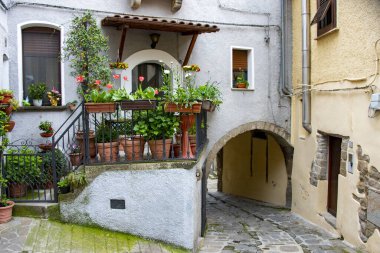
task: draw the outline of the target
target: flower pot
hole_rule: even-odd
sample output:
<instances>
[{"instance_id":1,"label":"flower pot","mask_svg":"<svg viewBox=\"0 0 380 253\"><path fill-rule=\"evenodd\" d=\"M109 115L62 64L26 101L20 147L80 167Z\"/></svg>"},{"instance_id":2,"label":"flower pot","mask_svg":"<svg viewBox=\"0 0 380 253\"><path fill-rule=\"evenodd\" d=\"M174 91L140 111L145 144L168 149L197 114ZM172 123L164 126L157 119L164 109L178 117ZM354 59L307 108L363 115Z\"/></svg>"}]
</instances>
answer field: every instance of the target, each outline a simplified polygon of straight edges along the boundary
<instances>
[{"instance_id":1,"label":"flower pot","mask_svg":"<svg viewBox=\"0 0 380 253\"><path fill-rule=\"evenodd\" d=\"M108 162L112 161L113 162L117 161L118 157L119 149L119 142L111 142L109 143L97 143L97 147L101 162Z\"/></svg>"},{"instance_id":2,"label":"flower pot","mask_svg":"<svg viewBox=\"0 0 380 253\"><path fill-rule=\"evenodd\" d=\"M126 155L128 160L142 160L143 158L143 154L144 150L145 142L144 138L139 136L133 136L132 138L124 136L119 136L119 141Z\"/></svg>"},{"instance_id":3,"label":"flower pot","mask_svg":"<svg viewBox=\"0 0 380 253\"><path fill-rule=\"evenodd\" d=\"M211 112L215 111L216 106L209 100L204 100L202 103L202 109L207 111Z\"/></svg>"},{"instance_id":4,"label":"flower pot","mask_svg":"<svg viewBox=\"0 0 380 253\"><path fill-rule=\"evenodd\" d=\"M111 113L115 112L116 108L116 104L114 103L85 103L85 107L87 112L90 113Z\"/></svg>"},{"instance_id":5,"label":"flower pot","mask_svg":"<svg viewBox=\"0 0 380 253\"><path fill-rule=\"evenodd\" d=\"M193 106L187 108L180 104L178 105L174 103L166 103L165 106L165 112L174 112L191 113L200 113L202 108L202 103L196 103L192 105Z\"/></svg>"},{"instance_id":6,"label":"flower pot","mask_svg":"<svg viewBox=\"0 0 380 253\"><path fill-rule=\"evenodd\" d=\"M236 87L239 88L246 88L246 84L244 83L236 83Z\"/></svg>"},{"instance_id":7,"label":"flower pot","mask_svg":"<svg viewBox=\"0 0 380 253\"><path fill-rule=\"evenodd\" d=\"M42 99L33 99L33 105L36 106L42 106Z\"/></svg>"},{"instance_id":8,"label":"flower pot","mask_svg":"<svg viewBox=\"0 0 380 253\"><path fill-rule=\"evenodd\" d=\"M179 158L180 157L180 153L181 145L179 144L174 144L173 146L174 152L174 156L175 158Z\"/></svg>"},{"instance_id":9,"label":"flower pot","mask_svg":"<svg viewBox=\"0 0 380 253\"><path fill-rule=\"evenodd\" d=\"M10 100L14 97L12 96L14 95L6 94L2 96L4 97L1 102L2 103L10 103Z\"/></svg>"},{"instance_id":10,"label":"flower pot","mask_svg":"<svg viewBox=\"0 0 380 253\"><path fill-rule=\"evenodd\" d=\"M196 144L196 135L189 135L189 140L190 144Z\"/></svg>"},{"instance_id":11,"label":"flower pot","mask_svg":"<svg viewBox=\"0 0 380 253\"><path fill-rule=\"evenodd\" d=\"M66 106L68 107L70 111L74 111L76 108L76 104L70 103Z\"/></svg>"},{"instance_id":12,"label":"flower pot","mask_svg":"<svg viewBox=\"0 0 380 253\"><path fill-rule=\"evenodd\" d=\"M8 116L12 113L13 109L11 105L9 104L3 104L5 103L1 104L1 108L0 106L1 111L5 112L7 116Z\"/></svg>"},{"instance_id":13,"label":"flower pot","mask_svg":"<svg viewBox=\"0 0 380 253\"><path fill-rule=\"evenodd\" d=\"M96 150L95 139L95 135L93 130L90 130L89 133L89 154L91 158L95 158L96 156ZM84 133L83 131L78 131L76 134L76 140L78 141L81 151L81 152L84 156L85 152Z\"/></svg>"},{"instance_id":14,"label":"flower pot","mask_svg":"<svg viewBox=\"0 0 380 253\"><path fill-rule=\"evenodd\" d=\"M150 140L149 143L149 147L151 151L152 155L152 158L155 159L159 160L168 159L170 154L171 149L170 149L172 141L171 139L166 139L164 142L162 139L160 140ZM164 144L165 142L165 158L164 155Z\"/></svg>"},{"instance_id":15,"label":"flower pot","mask_svg":"<svg viewBox=\"0 0 380 253\"><path fill-rule=\"evenodd\" d=\"M63 187L58 187L59 193L62 194L66 194L70 192L70 186L65 186Z\"/></svg>"},{"instance_id":16,"label":"flower pot","mask_svg":"<svg viewBox=\"0 0 380 253\"><path fill-rule=\"evenodd\" d=\"M15 125L15 121L9 121L5 126L5 131L7 132L11 132L13 129Z\"/></svg>"},{"instance_id":17,"label":"flower pot","mask_svg":"<svg viewBox=\"0 0 380 253\"><path fill-rule=\"evenodd\" d=\"M49 100L51 104L51 106L57 106L58 104L58 99L56 99L50 98Z\"/></svg>"},{"instance_id":18,"label":"flower pot","mask_svg":"<svg viewBox=\"0 0 380 253\"><path fill-rule=\"evenodd\" d=\"M52 143L43 143L38 145L41 150L44 151L48 151L52 149Z\"/></svg>"},{"instance_id":19,"label":"flower pot","mask_svg":"<svg viewBox=\"0 0 380 253\"><path fill-rule=\"evenodd\" d=\"M7 201L8 206L4 207L0 207L0 224L3 223L5 223L11 220L12 216L13 205L14 207L15 203L12 201Z\"/></svg>"},{"instance_id":20,"label":"flower pot","mask_svg":"<svg viewBox=\"0 0 380 253\"><path fill-rule=\"evenodd\" d=\"M12 183L10 184L9 185L9 189L10 197L13 198L17 198L22 197L26 195L27 186L26 184L18 183Z\"/></svg>"},{"instance_id":21,"label":"flower pot","mask_svg":"<svg viewBox=\"0 0 380 253\"><path fill-rule=\"evenodd\" d=\"M53 133L40 133L40 136L44 138L48 138L53 136Z\"/></svg>"},{"instance_id":22,"label":"flower pot","mask_svg":"<svg viewBox=\"0 0 380 253\"><path fill-rule=\"evenodd\" d=\"M192 154L196 155L196 144L194 143L195 144L190 144Z\"/></svg>"},{"instance_id":23,"label":"flower pot","mask_svg":"<svg viewBox=\"0 0 380 253\"><path fill-rule=\"evenodd\" d=\"M78 166L82 164L82 154L80 153L71 153L70 155L69 153L71 164L74 166Z\"/></svg>"},{"instance_id":24,"label":"flower pot","mask_svg":"<svg viewBox=\"0 0 380 253\"><path fill-rule=\"evenodd\" d=\"M121 101L120 106L120 108L123 110L147 110L156 109L158 101L156 100L135 100L133 101L129 100L128 100Z\"/></svg>"}]
</instances>

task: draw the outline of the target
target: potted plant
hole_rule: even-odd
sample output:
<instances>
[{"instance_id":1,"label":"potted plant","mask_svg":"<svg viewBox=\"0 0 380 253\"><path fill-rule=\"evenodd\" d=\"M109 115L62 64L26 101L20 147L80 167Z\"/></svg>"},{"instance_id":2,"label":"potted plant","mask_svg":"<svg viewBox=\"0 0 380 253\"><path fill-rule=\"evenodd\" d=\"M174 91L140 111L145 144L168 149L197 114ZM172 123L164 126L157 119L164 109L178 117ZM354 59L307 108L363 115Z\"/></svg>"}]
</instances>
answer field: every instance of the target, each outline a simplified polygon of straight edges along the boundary
<instances>
[{"instance_id":1,"label":"potted plant","mask_svg":"<svg viewBox=\"0 0 380 253\"><path fill-rule=\"evenodd\" d=\"M73 100L73 101L67 103L66 106L71 110L69 111L74 111L75 110L78 103L77 100Z\"/></svg>"},{"instance_id":2,"label":"potted plant","mask_svg":"<svg viewBox=\"0 0 380 253\"><path fill-rule=\"evenodd\" d=\"M105 125L107 124L101 123L96 130L96 138L97 148L100 158L101 161L109 162L112 161L112 162L117 161L118 157L119 149L118 135L120 134L118 132L114 127L110 126Z\"/></svg>"},{"instance_id":3,"label":"potted plant","mask_svg":"<svg viewBox=\"0 0 380 253\"><path fill-rule=\"evenodd\" d=\"M89 130L88 136L89 144L89 155L91 158L95 158L97 153L96 152L95 138L95 134L94 130ZM76 140L78 143L79 144L82 155L86 154L85 153L85 132L83 131L77 131L76 134Z\"/></svg>"},{"instance_id":4,"label":"potted plant","mask_svg":"<svg viewBox=\"0 0 380 253\"><path fill-rule=\"evenodd\" d=\"M44 132L40 133L41 137L47 138L52 136L54 133L54 129L52 127L52 122L46 121L41 121L39 125L39 129Z\"/></svg>"},{"instance_id":5,"label":"potted plant","mask_svg":"<svg viewBox=\"0 0 380 253\"><path fill-rule=\"evenodd\" d=\"M68 161L66 156L62 151L58 149L54 149L41 154L42 162L42 166L41 168L42 172L40 178L40 183L46 188L51 188L53 185L53 153L54 151L55 170L57 178L60 178L67 174L69 170Z\"/></svg>"},{"instance_id":6,"label":"potted plant","mask_svg":"<svg viewBox=\"0 0 380 253\"><path fill-rule=\"evenodd\" d=\"M116 104L112 101L113 91L111 90L107 91L94 89L84 96L85 100L85 107L87 112L90 113L111 113L115 112L116 108Z\"/></svg>"},{"instance_id":7,"label":"potted plant","mask_svg":"<svg viewBox=\"0 0 380 253\"><path fill-rule=\"evenodd\" d=\"M179 119L175 115L171 114L165 112L161 105L156 108L157 109L146 113L146 117L141 117L137 122L134 127L134 131L138 134L142 135L148 141L151 152L153 158L161 160L165 158L169 158L172 139L175 130L179 125Z\"/></svg>"},{"instance_id":8,"label":"potted plant","mask_svg":"<svg viewBox=\"0 0 380 253\"><path fill-rule=\"evenodd\" d=\"M70 192L70 186L69 182L68 177L64 177L62 178L61 178L59 182L57 184L59 193L62 194L66 194Z\"/></svg>"},{"instance_id":9,"label":"potted plant","mask_svg":"<svg viewBox=\"0 0 380 253\"><path fill-rule=\"evenodd\" d=\"M60 99L61 99L61 95L59 91L53 87L53 89L47 92L47 95L52 106L57 106Z\"/></svg>"},{"instance_id":10,"label":"potted plant","mask_svg":"<svg viewBox=\"0 0 380 253\"><path fill-rule=\"evenodd\" d=\"M5 223L11 220L13 207L15 204L14 202L6 198L6 195L0 195L0 224L3 223ZM7 180L5 179L0 175L0 187L1 191L4 190L5 187L7 187Z\"/></svg>"},{"instance_id":11,"label":"potted plant","mask_svg":"<svg viewBox=\"0 0 380 253\"><path fill-rule=\"evenodd\" d=\"M202 109L207 110L205 111L213 112L222 102L221 92L218 87L216 82L211 82L207 81L205 85L200 85L197 90L199 94L199 96L202 100Z\"/></svg>"},{"instance_id":12,"label":"potted plant","mask_svg":"<svg viewBox=\"0 0 380 253\"><path fill-rule=\"evenodd\" d=\"M128 68L128 64L127 63L116 61L118 62L115 62L109 63L109 66L112 71L113 74L120 75L122 71Z\"/></svg>"},{"instance_id":13,"label":"potted plant","mask_svg":"<svg viewBox=\"0 0 380 253\"><path fill-rule=\"evenodd\" d=\"M78 166L82 164L82 156L83 156L81 152L81 147L75 143L74 143L70 145L70 155L69 153L71 164L74 166Z\"/></svg>"},{"instance_id":14,"label":"potted plant","mask_svg":"<svg viewBox=\"0 0 380 253\"><path fill-rule=\"evenodd\" d=\"M41 170L42 158L31 149L26 146L22 146L21 149L17 149L13 148L8 150L6 157L6 161L5 170L6 178L9 182L8 186L10 194L10 196L16 198L25 196L27 187L27 184L41 176Z\"/></svg>"},{"instance_id":15,"label":"potted plant","mask_svg":"<svg viewBox=\"0 0 380 253\"><path fill-rule=\"evenodd\" d=\"M9 102L13 97L13 92L12 90L4 89L0 89L0 103L6 104L11 102Z\"/></svg>"},{"instance_id":16,"label":"potted plant","mask_svg":"<svg viewBox=\"0 0 380 253\"><path fill-rule=\"evenodd\" d=\"M244 74L244 73L242 70L239 75L236 78L236 88L242 88L247 89L249 85L249 82L245 79Z\"/></svg>"},{"instance_id":17,"label":"potted plant","mask_svg":"<svg viewBox=\"0 0 380 253\"><path fill-rule=\"evenodd\" d=\"M118 126L119 124L119 142L128 160L143 160L143 154L145 145L145 141L144 136L139 135L134 132L132 124L132 119L122 119L122 122L119 118ZM141 119L146 118L146 111L139 112L135 112L133 115L133 122L137 122Z\"/></svg>"},{"instance_id":18,"label":"potted plant","mask_svg":"<svg viewBox=\"0 0 380 253\"><path fill-rule=\"evenodd\" d=\"M42 83L39 83L31 84L28 89L29 94L30 96L33 100L33 105L36 106L42 106L42 101L45 94L47 90L46 84L41 82Z\"/></svg>"}]
</instances>

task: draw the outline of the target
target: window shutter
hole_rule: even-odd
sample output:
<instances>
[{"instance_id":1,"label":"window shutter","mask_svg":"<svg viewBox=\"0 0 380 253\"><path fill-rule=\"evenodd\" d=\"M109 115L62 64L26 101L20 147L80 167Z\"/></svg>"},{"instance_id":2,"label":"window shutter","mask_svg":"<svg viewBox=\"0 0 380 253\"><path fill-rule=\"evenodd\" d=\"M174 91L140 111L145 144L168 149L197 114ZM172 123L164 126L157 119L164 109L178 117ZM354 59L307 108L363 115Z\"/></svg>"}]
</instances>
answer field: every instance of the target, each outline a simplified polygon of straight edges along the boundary
<instances>
[{"instance_id":1,"label":"window shutter","mask_svg":"<svg viewBox=\"0 0 380 253\"><path fill-rule=\"evenodd\" d=\"M27 28L23 30L23 50L24 56L55 56L59 54L60 50L60 31L51 28L39 27L34 27L32 28Z\"/></svg>"},{"instance_id":2,"label":"window shutter","mask_svg":"<svg viewBox=\"0 0 380 253\"><path fill-rule=\"evenodd\" d=\"M328 11L330 6L331 6L331 0L321 0L317 12L314 17L311 23L311 25L315 24L323 20L326 15Z\"/></svg>"},{"instance_id":3,"label":"window shutter","mask_svg":"<svg viewBox=\"0 0 380 253\"><path fill-rule=\"evenodd\" d=\"M245 70L249 69L248 68L248 51L246 50L241 50L233 49L233 70L235 71L239 71L240 69Z\"/></svg>"}]
</instances>

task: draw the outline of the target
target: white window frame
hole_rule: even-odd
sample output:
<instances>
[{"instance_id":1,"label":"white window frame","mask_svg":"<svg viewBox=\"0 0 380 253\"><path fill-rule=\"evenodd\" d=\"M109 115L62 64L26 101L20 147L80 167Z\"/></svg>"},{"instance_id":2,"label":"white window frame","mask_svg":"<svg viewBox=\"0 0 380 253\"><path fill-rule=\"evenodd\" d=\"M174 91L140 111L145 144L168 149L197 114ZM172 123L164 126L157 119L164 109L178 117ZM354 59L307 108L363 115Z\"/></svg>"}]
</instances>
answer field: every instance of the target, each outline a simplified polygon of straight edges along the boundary
<instances>
[{"instance_id":1,"label":"white window frame","mask_svg":"<svg viewBox=\"0 0 380 253\"><path fill-rule=\"evenodd\" d=\"M18 59L18 95L19 93L18 99L21 105L23 98L23 67L22 46L22 30L26 28L33 27L46 27L55 29L60 31L60 54L63 55L64 32L64 27L58 24L53 23L45 21L37 21L33 20L35 21L30 21L18 24L17 27L17 49L18 55L17 53ZM65 74L64 69L64 64L65 63L61 62L61 90L62 98L61 102L62 106L66 104L65 94L64 75Z\"/></svg>"},{"instance_id":2,"label":"white window frame","mask_svg":"<svg viewBox=\"0 0 380 253\"><path fill-rule=\"evenodd\" d=\"M231 45L230 54L230 77L231 89L235 91L253 91L255 88L255 76L254 69L255 71L254 62L254 48L250 47L232 46ZM234 49L239 50L244 50L248 51L247 57L248 62L248 66L247 70L248 74L248 78L249 85L247 89L235 88L233 86L233 81L234 83L233 76L233 51Z\"/></svg>"}]
</instances>

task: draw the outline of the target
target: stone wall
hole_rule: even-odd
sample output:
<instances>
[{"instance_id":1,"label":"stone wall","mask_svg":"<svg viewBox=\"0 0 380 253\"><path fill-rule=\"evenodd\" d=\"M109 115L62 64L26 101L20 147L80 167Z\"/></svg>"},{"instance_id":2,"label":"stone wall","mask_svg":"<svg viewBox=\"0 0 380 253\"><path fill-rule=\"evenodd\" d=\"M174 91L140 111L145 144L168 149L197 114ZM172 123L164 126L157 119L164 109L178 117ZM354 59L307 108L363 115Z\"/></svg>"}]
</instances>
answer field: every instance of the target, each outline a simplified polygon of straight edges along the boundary
<instances>
[{"instance_id":1,"label":"stone wall","mask_svg":"<svg viewBox=\"0 0 380 253\"><path fill-rule=\"evenodd\" d=\"M353 198L360 203L360 207L358 211L360 223L360 237L363 242L367 242L367 241L372 235L376 229L380 229L379 211L380 195L380 172L376 168L372 166L369 168L370 157L362 152L362 148L359 144L357 148L358 165L358 169L360 173L359 181L357 185L358 192L361 194L364 194L364 197L353 194Z\"/></svg>"}]
</instances>

